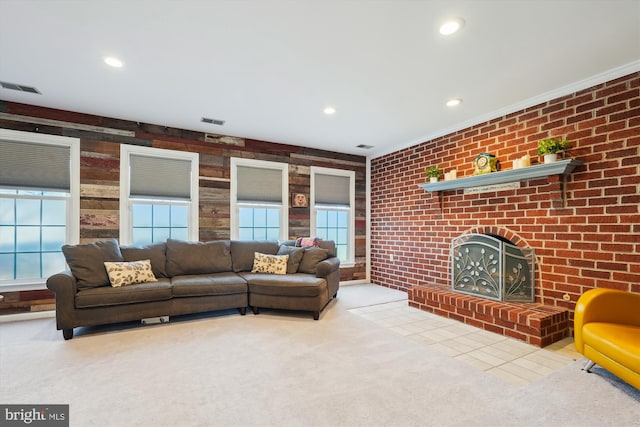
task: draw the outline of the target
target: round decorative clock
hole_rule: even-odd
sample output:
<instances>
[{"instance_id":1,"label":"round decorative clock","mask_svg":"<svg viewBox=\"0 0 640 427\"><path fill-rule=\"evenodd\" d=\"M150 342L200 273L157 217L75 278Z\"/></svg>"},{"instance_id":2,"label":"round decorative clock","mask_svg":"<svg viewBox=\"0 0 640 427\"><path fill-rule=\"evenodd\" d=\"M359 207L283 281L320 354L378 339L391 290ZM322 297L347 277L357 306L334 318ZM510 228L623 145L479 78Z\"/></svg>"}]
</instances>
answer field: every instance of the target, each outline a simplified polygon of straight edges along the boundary
<instances>
[{"instance_id":1,"label":"round decorative clock","mask_svg":"<svg viewBox=\"0 0 640 427\"><path fill-rule=\"evenodd\" d=\"M497 161L495 156L491 154L487 153L479 153L475 158L473 163L474 167L474 175L476 175L493 172L497 170Z\"/></svg>"}]
</instances>

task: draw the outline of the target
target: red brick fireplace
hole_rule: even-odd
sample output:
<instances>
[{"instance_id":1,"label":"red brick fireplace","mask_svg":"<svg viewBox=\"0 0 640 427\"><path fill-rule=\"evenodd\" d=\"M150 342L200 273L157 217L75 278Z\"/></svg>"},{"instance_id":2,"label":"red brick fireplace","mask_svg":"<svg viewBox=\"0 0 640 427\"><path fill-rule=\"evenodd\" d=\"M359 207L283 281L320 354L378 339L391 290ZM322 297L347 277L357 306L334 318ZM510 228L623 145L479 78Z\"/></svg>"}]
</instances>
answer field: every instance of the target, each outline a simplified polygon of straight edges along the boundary
<instances>
[{"instance_id":1,"label":"red brick fireplace","mask_svg":"<svg viewBox=\"0 0 640 427\"><path fill-rule=\"evenodd\" d=\"M527 343L543 347L568 336L570 332L569 327L569 312L567 308L551 306L540 303L516 302L499 301L462 293L453 290L451 284L447 286L434 285L430 286L414 286L408 290L409 305L436 314L453 319L493 332L521 340ZM479 229L471 229L468 234L491 235L500 237L518 247L527 248L528 243L518 236L504 229L497 227L484 227ZM450 263L454 261L450 255Z\"/></svg>"},{"instance_id":2,"label":"red brick fireplace","mask_svg":"<svg viewBox=\"0 0 640 427\"><path fill-rule=\"evenodd\" d=\"M371 165L371 282L406 291L413 306L542 346L570 335L575 302L582 293L591 288L606 287L640 293L640 79L640 72L629 75L464 129L372 160ZM450 244L454 237L473 231L500 234L517 245L528 245L536 250L536 288L534 303L506 303L451 292ZM423 170L428 166L437 165L446 171L457 169L457 178L472 176L474 156L482 152L495 154L503 170L511 170L513 161L528 153L534 166L537 162L537 140L557 136L564 136L573 143L566 156L583 162L564 178L559 175L521 180L519 188L507 188L475 193L462 190L426 191L420 186L427 181Z\"/></svg>"}]
</instances>

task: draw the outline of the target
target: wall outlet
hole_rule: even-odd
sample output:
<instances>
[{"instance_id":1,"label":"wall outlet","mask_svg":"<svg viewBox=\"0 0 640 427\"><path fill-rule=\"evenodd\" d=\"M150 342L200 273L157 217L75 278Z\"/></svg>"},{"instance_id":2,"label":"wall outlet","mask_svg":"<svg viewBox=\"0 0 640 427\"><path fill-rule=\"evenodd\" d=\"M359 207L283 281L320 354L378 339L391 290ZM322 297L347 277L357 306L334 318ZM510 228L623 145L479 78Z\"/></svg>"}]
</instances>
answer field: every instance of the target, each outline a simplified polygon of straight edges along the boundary
<instances>
[{"instance_id":1,"label":"wall outlet","mask_svg":"<svg viewBox=\"0 0 640 427\"><path fill-rule=\"evenodd\" d=\"M389 256L390 261L394 261L394 256L395 255L391 254Z\"/></svg>"}]
</instances>

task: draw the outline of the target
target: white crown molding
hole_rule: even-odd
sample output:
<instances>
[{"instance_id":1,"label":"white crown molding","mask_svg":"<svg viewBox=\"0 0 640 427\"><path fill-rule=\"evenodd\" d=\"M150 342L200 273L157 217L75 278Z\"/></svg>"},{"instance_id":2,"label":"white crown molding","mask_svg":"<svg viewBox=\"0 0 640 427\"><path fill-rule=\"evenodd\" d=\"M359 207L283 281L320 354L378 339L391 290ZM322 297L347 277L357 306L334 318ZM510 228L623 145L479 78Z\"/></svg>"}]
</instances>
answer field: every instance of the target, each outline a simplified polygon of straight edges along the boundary
<instances>
[{"instance_id":1,"label":"white crown molding","mask_svg":"<svg viewBox=\"0 0 640 427\"><path fill-rule=\"evenodd\" d=\"M494 119L500 117L558 98L628 75L636 72L640 72L640 59L590 77L536 96L527 99L511 105L457 124L453 126L436 131L404 144L387 151L381 152L371 156L372 159L415 146L433 139L453 133Z\"/></svg>"}]
</instances>

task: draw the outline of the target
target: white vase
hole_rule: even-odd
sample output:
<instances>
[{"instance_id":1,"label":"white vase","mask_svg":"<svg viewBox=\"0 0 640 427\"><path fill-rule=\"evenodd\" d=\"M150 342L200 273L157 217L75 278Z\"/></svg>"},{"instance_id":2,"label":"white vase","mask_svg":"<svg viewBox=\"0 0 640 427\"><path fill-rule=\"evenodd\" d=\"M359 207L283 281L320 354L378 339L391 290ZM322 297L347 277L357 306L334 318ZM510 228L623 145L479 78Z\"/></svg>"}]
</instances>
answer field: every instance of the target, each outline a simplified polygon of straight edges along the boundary
<instances>
[{"instance_id":1,"label":"white vase","mask_svg":"<svg viewBox=\"0 0 640 427\"><path fill-rule=\"evenodd\" d=\"M438 177L430 177L430 183L434 183L438 182Z\"/></svg>"},{"instance_id":2,"label":"white vase","mask_svg":"<svg viewBox=\"0 0 640 427\"><path fill-rule=\"evenodd\" d=\"M557 161L557 153L553 153L551 154L545 154L544 157L544 163L552 163Z\"/></svg>"}]
</instances>

